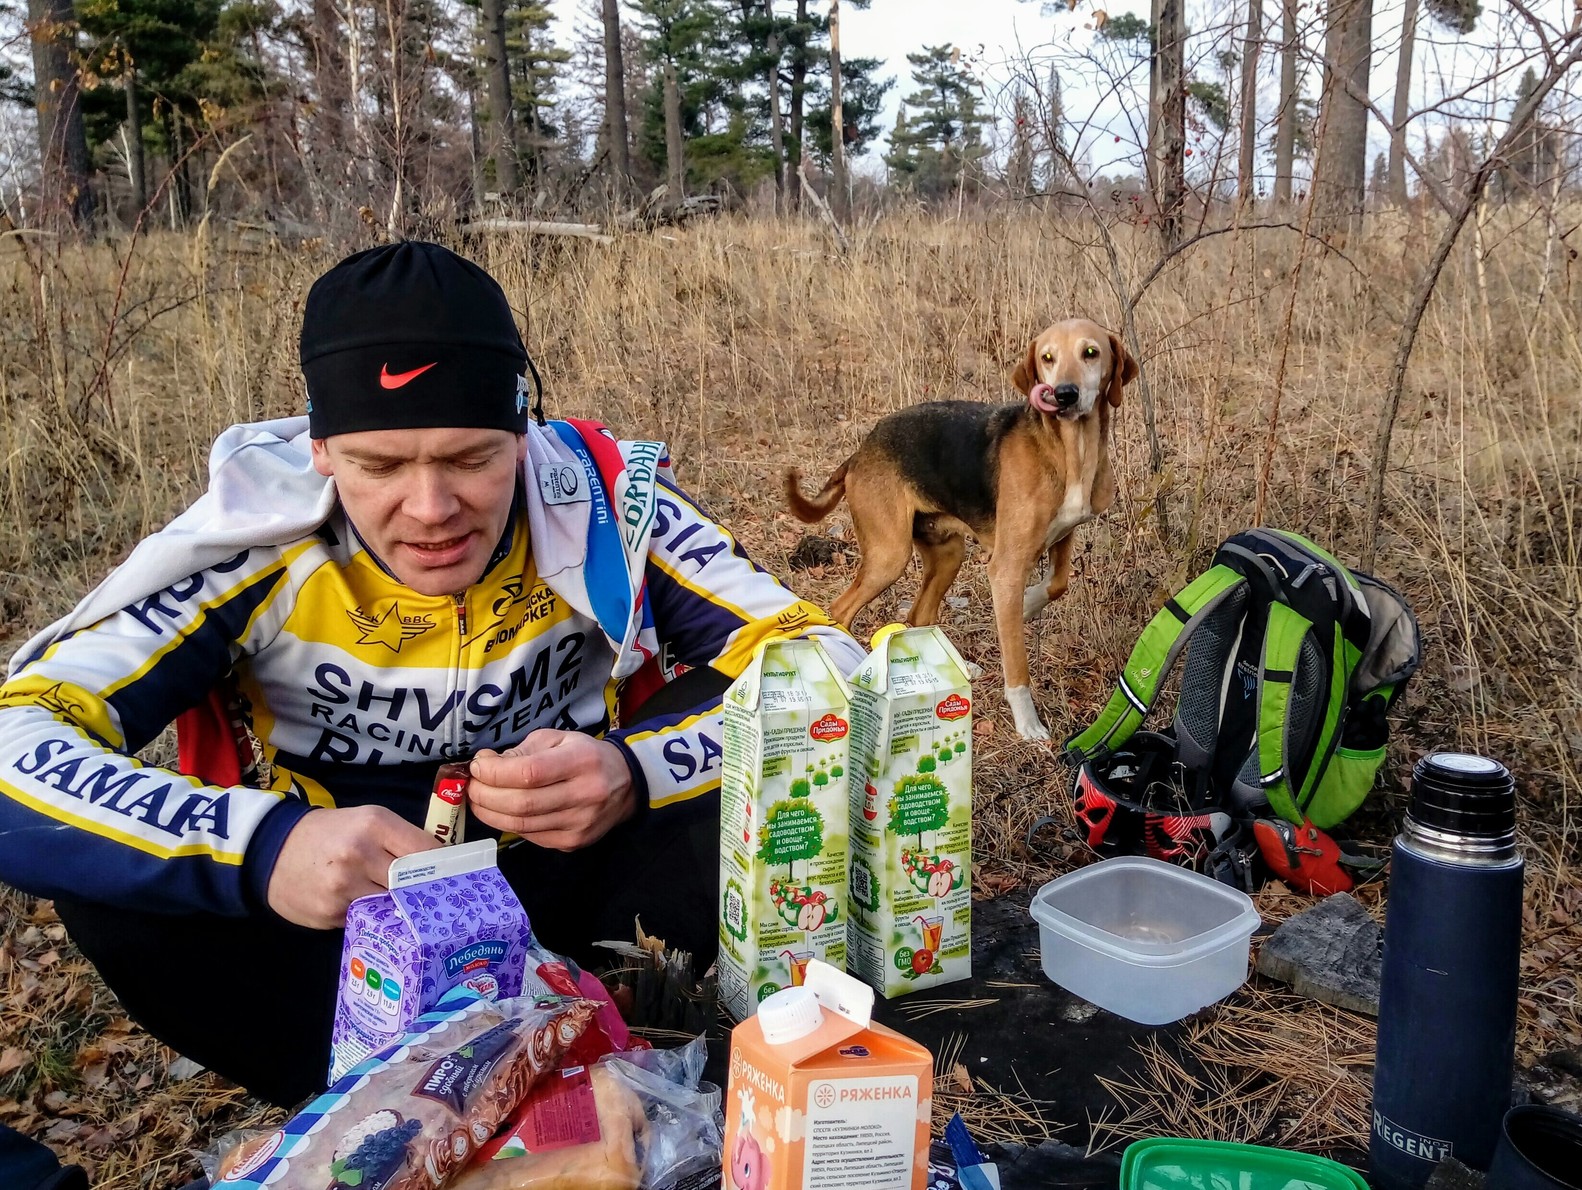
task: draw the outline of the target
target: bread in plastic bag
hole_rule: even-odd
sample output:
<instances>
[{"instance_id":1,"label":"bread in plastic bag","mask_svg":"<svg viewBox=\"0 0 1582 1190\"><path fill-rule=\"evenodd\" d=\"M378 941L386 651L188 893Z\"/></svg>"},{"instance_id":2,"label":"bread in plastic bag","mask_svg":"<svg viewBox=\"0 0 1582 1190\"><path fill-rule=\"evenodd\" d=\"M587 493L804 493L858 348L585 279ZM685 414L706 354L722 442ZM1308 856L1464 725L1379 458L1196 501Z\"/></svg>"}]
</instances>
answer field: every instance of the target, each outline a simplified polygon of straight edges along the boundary
<instances>
[{"instance_id":1,"label":"bread in plastic bag","mask_svg":"<svg viewBox=\"0 0 1582 1190\"><path fill-rule=\"evenodd\" d=\"M641 1101L620 1077L601 1065L591 1068L577 1068L576 1074L582 1076L595 1103L597 1139L541 1151L514 1152L508 1138L499 1155L475 1162L455 1179L450 1190L639 1190L642 1172L639 1160L646 1124ZM553 1084L553 1077L535 1089L540 1093Z\"/></svg>"},{"instance_id":2,"label":"bread in plastic bag","mask_svg":"<svg viewBox=\"0 0 1582 1190\"><path fill-rule=\"evenodd\" d=\"M496 1132L538 1081L558 1066L563 1056L589 1027L599 1006L586 999L549 998L473 1002L456 1011L421 1018L418 1030L361 1063L275 1133L249 1141L220 1160L215 1185L240 1188L269 1186L273 1190L440 1190Z\"/></svg>"},{"instance_id":3,"label":"bread in plastic bag","mask_svg":"<svg viewBox=\"0 0 1582 1190\"><path fill-rule=\"evenodd\" d=\"M700 1038L676 1051L649 1050L605 1057L590 1069L570 1068L542 1082L516 1112L507 1127L453 1183L453 1190L658 1190L721 1167L722 1126L719 1089L698 1082L707 1051Z\"/></svg>"}]
</instances>

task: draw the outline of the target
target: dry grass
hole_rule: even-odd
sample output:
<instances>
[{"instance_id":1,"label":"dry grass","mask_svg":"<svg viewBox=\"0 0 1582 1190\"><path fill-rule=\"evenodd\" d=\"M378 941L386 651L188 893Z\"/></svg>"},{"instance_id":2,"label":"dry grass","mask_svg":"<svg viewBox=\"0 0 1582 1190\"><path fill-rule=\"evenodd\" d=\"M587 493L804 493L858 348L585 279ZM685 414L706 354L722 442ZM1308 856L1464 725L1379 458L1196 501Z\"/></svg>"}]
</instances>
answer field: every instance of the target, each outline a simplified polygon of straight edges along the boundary
<instances>
[{"instance_id":1,"label":"dry grass","mask_svg":"<svg viewBox=\"0 0 1582 1190\"><path fill-rule=\"evenodd\" d=\"M1193 1021L1179 1055L1152 1040L1141 1045L1144 1075L1130 1082L1101 1081L1122 1106L1116 1114L1094 1123L1094 1147L1101 1148L1158 1135L1235 1140L1320 1153L1366 1152L1375 1030L1370 1019L1302 999L1291 994L1250 985L1226 1003Z\"/></svg>"},{"instance_id":2,"label":"dry grass","mask_svg":"<svg viewBox=\"0 0 1582 1190\"><path fill-rule=\"evenodd\" d=\"M506 284L548 385L551 413L599 416L623 432L666 437L681 477L765 565L826 604L850 577L850 553L808 570L789 566L804 529L782 513L778 476L790 461L821 479L882 412L943 395L1004 400L1007 368L1040 325L1072 312L1117 325L1122 304L1092 225L1030 214L973 222L894 217L863 233L845 260L809 225L729 220L600 247L494 239L471 249ZM1470 247L1454 256L1422 328L1396 435L1379 571L1406 591L1423 624L1427 659L1407 698L1379 800L1358 821L1374 838L1386 838L1411 761L1425 749L1453 744L1499 755L1519 774L1530 876L1520 1049L1525 1058L1582 1041L1578 1004L1582 717L1582 352L1572 266L1562 243L1545 287L1543 220L1505 208L1485 226L1487 291L1479 291ZM1167 467L1150 477L1137 395L1122 412L1117 447L1122 496L1105 521L1082 531L1072 592L1030 629L1037 700L1057 737L1092 715L1147 615L1251 515L1278 360L1287 357L1267 517L1356 558L1377 403L1411 282L1439 230L1385 214L1339 256L1309 253L1290 325L1285 320L1295 237L1276 230L1221 236L1183 254L1149 288L1136 311ZM306 286L338 253L240 244L204 233L77 249L0 240L0 634L13 643L57 614L202 486L208 442L226 423L298 411L297 320ZM7 1005L0 1062L0 1117L43 1133L112 1189L169 1186L186 1146L239 1119L248 1106L206 1077L171 1085L159 1047L120 1026L116 1005L80 966L43 906L16 895L4 901L0 993ZM1066 775L1048 751L1013 740L994 676L999 667L982 568L969 559L947 629L988 674L979 692L977 844L988 879L1032 882L1083 857L1069 842L1033 862L1018 842L1035 817L1064 808ZM1314 1011L1255 991L1231 1003L1202 1030L1199 1079L1232 1104L1267 1071L1254 1035ZM1263 1095L1210 1121L1232 1135L1270 1134L1321 1148L1357 1126L1339 1092L1312 1085L1300 1128ZM1154 265L1154 248L1141 232L1117 230L1126 289ZM1334 1022L1335 1068L1356 1075L1360 1040ZM872 630L913 594L915 570L858 627ZM1151 509L1156 489L1167 490L1172 533L1163 541Z\"/></svg>"},{"instance_id":3,"label":"dry grass","mask_svg":"<svg viewBox=\"0 0 1582 1190\"><path fill-rule=\"evenodd\" d=\"M963 1032L948 1037L935 1057L932 1114L934 1132L937 1137L953 1115L960 1112L972 1136L981 1143L1035 1144L1042 1140L1055 1139L1061 1127L1051 1123L1048 1104L1036 1099L1019 1086L1013 1089L996 1087L980 1077L974 1078L961 1058L968 1037Z\"/></svg>"}]
</instances>

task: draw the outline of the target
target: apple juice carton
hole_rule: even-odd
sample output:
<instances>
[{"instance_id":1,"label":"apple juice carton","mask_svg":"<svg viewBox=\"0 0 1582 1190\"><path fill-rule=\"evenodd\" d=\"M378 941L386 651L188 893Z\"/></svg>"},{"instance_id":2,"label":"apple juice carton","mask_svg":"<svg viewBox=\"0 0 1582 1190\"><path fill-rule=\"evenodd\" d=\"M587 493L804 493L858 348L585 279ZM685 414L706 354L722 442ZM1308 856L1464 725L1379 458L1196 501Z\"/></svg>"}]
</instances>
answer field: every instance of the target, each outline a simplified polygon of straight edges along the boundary
<instances>
[{"instance_id":1,"label":"apple juice carton","mask_svg":"<svg viewBox=\"0 0 1582 1190\"><path fill-rule=\"evenodd\" d=\"M525 910L497 866L497 841L487 840L416 853L393 861L389 868L388 891L360 898L349 905L332 1038L330 1080L332 1084L364 1058L398 1040L451 989L464 985L487 1000L521 995L531 931Z\"/></svg>"},{"instance_id":2,"label":"apple juice carton","mask_svg":"<svg viewBox=\"0 0 1582 1190\"><path fill-rule=\"evenodd\" d=\"M842 905L846 886L849 701L846 683L816 640L770 640L759 647L749 665L725 693L721 804L721 856L720 991L729 1011L739 1020L752 1014L761 1000L785 987L801 985L808 962L815 958L843 968L847 940Z\"/></svg>"},{"instance_id":3,"label":"apple juice carton","mask_svg":"<svg viewBox=\"0 0 1582 1190\"><path fill-rule=\"evenodd\" d=\"M811 960L802 985L784 989L760 1003L758 1013L735 1027L731 1036L725 1111L723 1186L729 1190L919 1190L927 1184L933 1063L927 1048L872 1021L873 989L823 963Z\"/></svg>"},{"instance_id":4,"label":"apple juice carton","mask_svg":"<svg viewBox=\"0 0 1582 1190\"><path fill-rule=\"evenodd\" d=\"M971 684L964 662L938 626L880 630L873 651L852 676L850 823L852 857L848 903L848 967L886 998L971 976Z\"/></svg>"}]
</instances>

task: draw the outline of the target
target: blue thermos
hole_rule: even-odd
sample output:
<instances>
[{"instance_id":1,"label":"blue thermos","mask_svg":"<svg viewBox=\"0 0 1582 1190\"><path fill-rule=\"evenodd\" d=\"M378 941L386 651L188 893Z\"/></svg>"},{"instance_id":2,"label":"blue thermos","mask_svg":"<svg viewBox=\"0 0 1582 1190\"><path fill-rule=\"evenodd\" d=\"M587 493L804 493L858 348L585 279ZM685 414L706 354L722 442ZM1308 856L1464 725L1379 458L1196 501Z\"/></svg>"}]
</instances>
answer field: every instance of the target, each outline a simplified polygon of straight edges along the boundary
<instances>
[{"instance_id":1,"label":"blue thermos","mask_svg":"<svg viewBox=\"0 0 1582 1190\"><path fill-rule=\"evenodd\" d=\"M1510 772L1499 762L1476 755L1438 752L1415 765L1409 810L1393 846L1383 958L1370 1146L1370 1175L1376 1190L1419 1190L1445 1156L1482 1171L1488 1168L1510 1100L1522 917L1523 862L1515 847L1515 790Z\"/></svg>"}]
</instances>

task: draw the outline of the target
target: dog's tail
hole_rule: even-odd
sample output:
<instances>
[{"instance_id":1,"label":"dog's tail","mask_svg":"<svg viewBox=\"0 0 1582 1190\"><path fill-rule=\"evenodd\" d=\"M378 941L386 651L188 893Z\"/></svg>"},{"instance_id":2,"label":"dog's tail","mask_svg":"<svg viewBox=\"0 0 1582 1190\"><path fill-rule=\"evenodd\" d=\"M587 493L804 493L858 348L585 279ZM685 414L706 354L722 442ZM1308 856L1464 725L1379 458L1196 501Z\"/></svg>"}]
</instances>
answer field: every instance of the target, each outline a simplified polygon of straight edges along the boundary
<instances>
[{"instance_id":1,"label":"dog's tail","mask_svg":"<svg viewBox=\"0 0 1582 1190\"><path fill-rule=\"evenodd\" d=\"M789 468L785 475L785 490L789 509L794 516L806 523L816 523L829 515L844 496L849 463L849 458L832 473L822 489L811 500L804 496L800 489L801 471L796 468Z\"/></svg>"}]
</instances>

